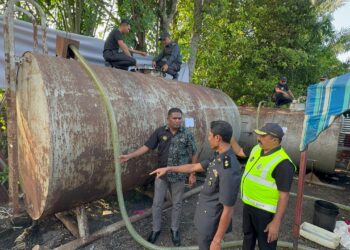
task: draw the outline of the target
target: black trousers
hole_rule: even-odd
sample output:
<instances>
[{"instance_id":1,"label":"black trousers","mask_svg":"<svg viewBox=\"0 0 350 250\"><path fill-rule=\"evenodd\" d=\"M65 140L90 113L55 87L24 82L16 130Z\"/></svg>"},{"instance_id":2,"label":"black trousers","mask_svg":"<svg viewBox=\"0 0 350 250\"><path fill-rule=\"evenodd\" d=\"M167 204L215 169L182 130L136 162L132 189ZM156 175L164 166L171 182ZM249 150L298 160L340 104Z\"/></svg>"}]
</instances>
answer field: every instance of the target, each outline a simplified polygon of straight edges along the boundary
<instances>
[{"instance_id":1,"label":"black trousers","mask_svg":"<svg viewBox=\"0 0 350 250\"><path fill-rule=\"evenodd\" d=\"M291 103L292 101L292 99L283 95L282 93L275 93L275 101L277 106L279 106Z\"/></svg>"},{"instance_id":2,"label":"black trousers","mask_svg":"<svg viewBox=\"0 0 350 250\"><path fill-rule=\"evenodd\" d=\"M243 231L244 235L243 244L243 250L255 250L256 240L258 240L258 245L260 250L275 250L277 246L277 240L271 243L267 243L267 235L264 231L267 225L273 220L274 214L254 207L249 205L244 204L243 211Z\"/></svg>"},{"instance_id":3,"label":"black trousers","mask_svg":"<svg viewBox=\"0 0 350 250\"><path fill-rule=\"evenodd\" d=\"M199 249L200 250L209 250L210 248L211 242L213 239L214 235L212 236L206 236L202 235L197 232L197 242Z\"/></svg>"},{"instance_id":4,"label":"black trousers","mask_svg":"<svg viewBox=\"0 0 350 250\"><path fill-rule=\"evenodd\" d=\"M177 74L180 70L181 66L176 63L175 63L168 65L168 69L166 73L167 73L174 77L175 78L177 78ZM157 61L156 63L156 67L159 71L161 69L164 64L166 64L166 62L164 61Z\"/></svg>"},{"instance_id":5,"label":"black trousers","mask_svg":"<svg viewBox=\"0 0 350 250\"><path fill-rule=\"evenodd\" d=\"M127 70L129 66L135 66L136 64L136 59L132 57L128 56L123 53L119 53L118 51L107 50L103 52L103 56L105 60L109 62L113 67L119 68Z\"/></svg>"}]
</instances>

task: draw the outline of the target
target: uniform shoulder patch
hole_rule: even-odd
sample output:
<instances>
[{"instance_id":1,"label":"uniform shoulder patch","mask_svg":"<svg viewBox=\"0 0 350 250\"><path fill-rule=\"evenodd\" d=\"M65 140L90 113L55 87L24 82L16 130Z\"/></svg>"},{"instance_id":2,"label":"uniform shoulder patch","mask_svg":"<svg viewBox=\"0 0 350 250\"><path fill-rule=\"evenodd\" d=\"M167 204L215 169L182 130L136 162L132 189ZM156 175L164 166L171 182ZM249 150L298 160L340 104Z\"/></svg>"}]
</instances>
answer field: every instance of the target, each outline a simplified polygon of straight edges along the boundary
<instances>
[{"instance_id":1,"label":"uniform shoulder patch","mask_svg":"<svg viewBox=\"0 0 350 250\"><path fill-rule=\"evenodd\" d=\"M231 167L231 158L229 156L225 155L224 157L223 164L224 169L232 168Z\"/></svg>"}]
</instances>

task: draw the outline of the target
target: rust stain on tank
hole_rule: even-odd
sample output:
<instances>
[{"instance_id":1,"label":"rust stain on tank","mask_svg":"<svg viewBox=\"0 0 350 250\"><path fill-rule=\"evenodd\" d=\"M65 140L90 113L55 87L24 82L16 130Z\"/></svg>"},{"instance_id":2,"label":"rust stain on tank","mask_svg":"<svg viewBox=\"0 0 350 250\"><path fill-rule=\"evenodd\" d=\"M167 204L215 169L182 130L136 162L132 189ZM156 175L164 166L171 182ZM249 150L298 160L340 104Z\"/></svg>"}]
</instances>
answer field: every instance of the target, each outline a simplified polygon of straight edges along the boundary
<instances>
[{"instance_id":1,"label":"rust stain on tank","mask_svg":"<svg viewBox=\"0 0 350 250\"><path fill-rule=\"evenodd\" d=\"M26 53L27 60L20 66L17 97L19 118L19 141L20 175L23 189L29 213L34 220L45 215L68 209L105 196L113 192L115 188L113 159L109 125L104 107L92 81L77 61ZM195 127L191 129L195 136L202 158L209 156L210 150L206 142L210 121L220 119L228 121L233 125L236 138L240 135L240 120L237 107L229 97L220 91L190 84L181 83L139 73L134 73L98 66L92 66L106 89L115 111L119 129L121 154L140 148L157 127L166 124L166 113L170 107L180 107L184 112L185 116L195 118ZM136 159L131 160L122 167L123 190L127 190L143 184L149 177L148 173L156 166L156 153L152 152Z\"/></svg>"}]
</instances>

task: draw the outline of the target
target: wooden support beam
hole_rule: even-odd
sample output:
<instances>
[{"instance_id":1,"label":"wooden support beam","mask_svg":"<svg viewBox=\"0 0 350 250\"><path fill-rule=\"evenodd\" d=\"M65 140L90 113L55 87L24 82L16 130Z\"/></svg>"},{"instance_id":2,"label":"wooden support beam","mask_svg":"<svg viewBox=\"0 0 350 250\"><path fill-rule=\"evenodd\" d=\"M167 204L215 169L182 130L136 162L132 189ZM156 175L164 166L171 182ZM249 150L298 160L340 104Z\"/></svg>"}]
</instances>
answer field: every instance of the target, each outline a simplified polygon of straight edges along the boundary
<instances>
[{"instance_id":1,"label":"wooden support beam","mask_svg":"<svg viewBox=\"0 0 350 250\"><path fill-rule=\"evenodd\" d=\"M83 238L88 236L89 234L88 220L85 208L82 204L82 206L76 208L76 212L78 225L79 236Z\"/></svg>"},{"instance_id":2,"label":"wooden support beam","mask_svg":"<svg viewBox=\"0 0 350 250\"><path fill-rule=\"evenodd\" d=\"M76 240L70 242L64 245L55 248L55 250L67 250L76 249L84 246L103 237L105 237L120 229L124 227L125 225L124 220L120 221L105 227L93 233L87 237L85 238L80 238ZM146 218L152 214L152 209L150 208L146 210L145 209L143 214L141 215L136 215L132 216L129 218L132 223L136 222L142 219ZM183 195L183 200L188 198L198 193L202 190L202 186L199 186L187 192ZM166 201L163 206L163 209L169 208L171 206L171 202Z\"/></svg>"},{"instance_id":3,"label":"wooden support beam","mask_svg":"<svg viewBox=\"0 0 350 250\"><path fill-rule=\"evenodd\" d=\"M67 216L62 212L60 212L55 214L56 218L60 220L63 224L71 233L74 237L79 238L79 230L76 222L71 218Z\"/></svg>"}]
</instances>

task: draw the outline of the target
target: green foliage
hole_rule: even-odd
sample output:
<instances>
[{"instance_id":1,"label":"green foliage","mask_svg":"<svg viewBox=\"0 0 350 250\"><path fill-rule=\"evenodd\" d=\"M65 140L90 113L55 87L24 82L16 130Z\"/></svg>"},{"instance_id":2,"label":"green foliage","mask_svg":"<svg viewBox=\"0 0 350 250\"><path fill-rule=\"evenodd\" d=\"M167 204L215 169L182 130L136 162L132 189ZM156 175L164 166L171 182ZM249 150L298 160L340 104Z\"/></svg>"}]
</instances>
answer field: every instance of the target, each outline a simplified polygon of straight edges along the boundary
<instances>
[{"instance_id":1,"label":"green foliage","mask_svg":"<svg viewBox=\"0 0 350 250\"><path fill-rule=\"evenodd\" d=\"M216 7L211 10L221 15L209 13L205 16L203 34L199 49L194 79L196 83L220 89L229 95L239 104L246 104L255 105L262 100L270 100L273 87L278 81L279 77L283 75L287 76L290 86L296 96L305 95L307 86L312 83L316 83L321 75L327 74L330 78L345 72L346 68L337 59L332 47L332 42L335 36L329 16L320 17L315 7L308 1L301 1L287 0L282 2L277 0L260 0L232 1L226 0L221 2L221 8Z\"/></svg>"},{"instance_id":2,"label":"green foliage","mask_svg":"<svg viewBox=\"0 0 350 250\"><path fill-rule=\"evenodd\" d=\"M183 61L188 61L190 53L191 48L190 47L190 43L192 32L192 27L194 22L193 17L193 11L194 5L193 0L179 0L177 8L177 13L170 28L170 31L174 40L177 41L180 47L183 59Z\"/></svg>"},{"instance_id":3,"label":"green foliage","mask_svg":"<svg viewBox=\"0 0 350 250\"><path fill-rule=\"evenodd\" d=\"M8 168L6 168L2 171L0 171L0 184L2 185L6 185L8 181L8 173L9 175L8 170Z\"/></svg>"},{"instance_id":4,"label":"green foliage","mask_svg":"<svg viewBox=\"0 0 350 250\"><path fill-rule=\"evenodd\" d=\"M332 18L331 14L345 2L341 0L284 0L212 0L203 6L204 10L201 38L198 48L197 59L193 82L199 84L223 90L238 104L256 105L260 100L269 100L274 86L282 75L287 76L291 89L296 96L306 95L307 85L318 82L320 75L326 75L330 78L349 71L349 63L343 64L335 57L339 53L348 51L350 46L350 30L346 30L336 33L331 25ZM50 26L62 30L93 36L97 34L101 37L106 34L124 18L128 18L131 22L132 31L126 39L127 44L137 49L155 53L159 47L157 39L161 26L160 1L148 0L116 0L112 1L98 0L38 0L46 12ZM194 0L178 0L176 15L170 24L170 31L173 38L179 43L185 62L190 56L194 46L190 44L193 31L194 19ZM34 12L36 11L20 2L21 7ZM170 6L172 1L166 0L167 6ZM19 18L26 19L21 14Z\"/></svg>"},{"instance_id":5,"label":"green foliage","mask_svg":"<svg viewBox=\"0 0 350 250\"><path fill-rule=\"evenodd\" d=\"M141 0L137 1L133 0L129 0L127 1L121 1L118 6L118 14L122 19L126 19L130 20L131 27L132 29L128 36L126 36L126 43L131 46L140 50L154 51L157 46L156 42L158 37L157 30L157 5L155 1L151 0Z\"/></svg>"}]
</instances>

